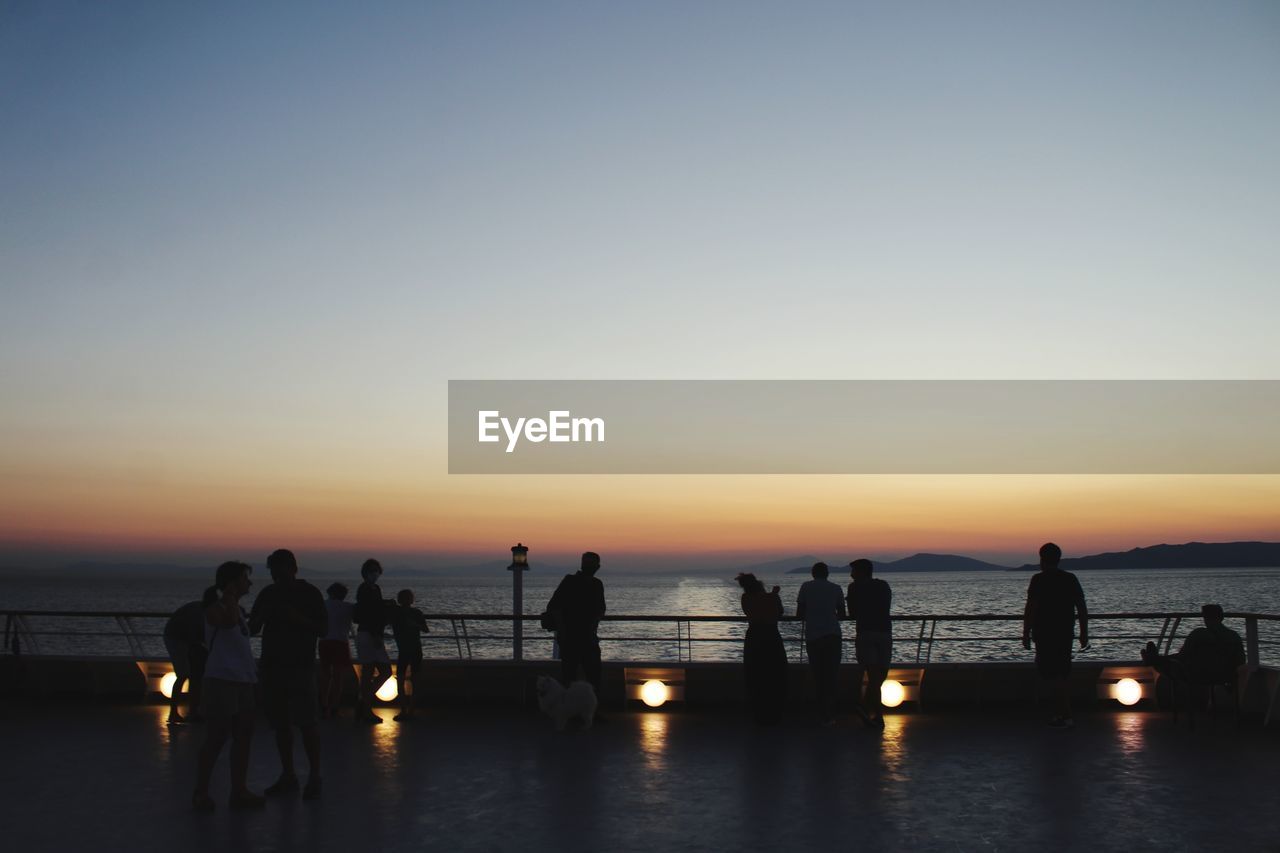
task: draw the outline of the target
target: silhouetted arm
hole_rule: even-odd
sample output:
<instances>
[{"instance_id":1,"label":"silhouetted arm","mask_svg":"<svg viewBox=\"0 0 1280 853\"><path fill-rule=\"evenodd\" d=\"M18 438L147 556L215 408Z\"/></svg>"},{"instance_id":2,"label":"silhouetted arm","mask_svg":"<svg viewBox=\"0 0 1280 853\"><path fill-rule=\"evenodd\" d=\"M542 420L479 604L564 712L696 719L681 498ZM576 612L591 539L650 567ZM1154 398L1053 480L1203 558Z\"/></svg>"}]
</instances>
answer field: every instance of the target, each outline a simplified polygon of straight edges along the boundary
<instances>
[{"instance_id":1,"label":"silhouetted arm","mask_svg":"<svg viewBox=\"0 0 1280 853\"><path fill-rule=\"evenodd\" d=\"M1231 660L1232 665L1238 667L1246 663L1247 659L1242 640L1236 634L1230 645L1232 659Z\"/></svg>"},{"instance_id":2,"label":"silhouetted arm","mask_svg":"<svg viewBox=\"0 0 1280 853\"><path fill-rule=\"evenodd\" d=\"M1077 597L1076 606L1080 629L1079 636L1079 644L1081 648L1085 648L1089 646L1088 633L1088 613L1086 601L1082 589L1077 579L1076 585Z\"/></svg>"},{"instance_id":3,"label":"silhouetted arm","mask_svg":"<svg viewBox=\"0 0 1280 853\"><path fill-rule=\"evenodd\" d=\"M303 617L310 631L320 637L324 637L328 630L328 616L323 597L318 589L311 589L309 596L310 600L307 614L298 614Z\"/></svg>"},{"instance_id":4,"label":"silhouetted arm","mask_svg":"<svg viewBox=\"0 0 1280 853\"><path fill-rule=\"evenodd\" d=\"M264 613L266 609L264 602L264 598L270 599L269 587L263 589L255 599L250 612L249 619L249 630L251 635L257 635L261 631L265 621L265 617Z\"/></svg>"},{"instance_id":5,"label":"silhouetted arm","mask_svg":"<svg viewBox=\"0 0 1280 853\"><path fill-rule=\"evenodd\" d=\"M1034 580L1029 584L1024 612L1022 636L1022 643L1025 649L1031 649L1031 635L1035 612Z\"/></svg>"},{"instance_id":6,"label":"silhouetted arm","mask_svg":"<svg viewBox=\"0 0 1280 853\"><path fill-rule=\"evenodd\" d=\"M805 590L803 584L797 596L796 617L802 619L805 617L806 613Z\"/></svg>"}]
</instances>

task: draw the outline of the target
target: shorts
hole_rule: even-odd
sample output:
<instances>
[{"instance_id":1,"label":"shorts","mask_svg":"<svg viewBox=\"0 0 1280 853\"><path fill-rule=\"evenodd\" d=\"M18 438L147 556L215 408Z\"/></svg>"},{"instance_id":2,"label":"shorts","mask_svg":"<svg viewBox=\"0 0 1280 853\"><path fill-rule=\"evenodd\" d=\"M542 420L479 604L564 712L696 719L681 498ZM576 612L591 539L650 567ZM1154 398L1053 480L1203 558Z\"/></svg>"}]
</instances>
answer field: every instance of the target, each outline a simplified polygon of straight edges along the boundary
<instances>
[{"instance_id":1,"label":"shorts","mask_svg":"<svg viewBox=\"0 0 1280 853\"><path fill-rule=\"evenodd\" d=\"M251 714L255 708L255 684L251 682L242 682L210 677L202 681L201 711L207 718L228 718L243 714Z\"/></svg>"},{"instance_id":2,"label":"shorts","mask_svg":"<svg viewBox=\"0 0 1280 853\"><path fill-rule=\"evenodd\" d=\"M190 645L183 639L164 636L164 643L167 653L176 674L180 676L185 676L189 674L191 665L189 655Z\"/></svg>"},{"instance_id":3,"label":"shorts","mask_svg":"<svg viewBox=\"0 0 1280 853\"><path fill-rule=\"evenodd\" d=\"M349 643L345 640L320 640L318 645L319 659L322 667L329 667L349 665L352 661Z\"/></svg>"},{"instance_id":4,"label":"shorts","mask_svg":"<svg viewBox=\"0 0 1280 853\"><path fill-rule=\"evenodd\" d=\"M262 666L260 674L260 682L262 686L264 710L269 721L273 727L278 728L294 725L304 728L316 724L318 717L318 692L315 668L312 664L299 666Z\"/></svg>"},{"instance_id":5,"label":"shorts","mask_svg":"<svg viewBox=\"0 0 1280 853\"><path fill-rule=\"evenodd\" d=\"M892 634L888 632L879 632L866 631L859 632L855 640L855 651L858 662L865 667L879 669L888 669L891 663L892 655Z\"/></svg>"},{"instance_id":6,"label":"shorts","mask_svg":"<svg viewBox=\"0 0 1280 853\"><path fill-rule=\"evenodd\" d=\"M208 656L208 651L203 645L192 645L188 647L189 666L190 664L189 678L198 682L204 678L205 669Z\"/></svg>"},{"instance_id":7,"label":"shorts","mask_svg":"<svg viewBox=\"0 0 1280 853\"><path fill-rule=\"evenodd\" d=\"M1072 642L1074 638L1070 634L1063 637L1035 638L1035 660L1038 673L1042 678L1052 680L1068 678L1070 674L1072 661Z\"/></svg>"},{"instance_id":8,"label":"shorts","mask_svg":"<svg viewBox=\"0 0 1280 853\"><path fill-rule=\"evenodd\" d=\"M356 638L357 660L362 664L381 663L389 667L391 663L385 644L385 639L381 634L376 635L363 631L357 631Z\"/></svg>"},{"instance_id":9,"label":"shorts","mask_svg":"<svg viewBox=\"0 0 1280 853\"><path fill-rule=\"evenodd\" d=\"M424 658L421 648L414 650L402 653L397 657L397 665L398 671L402 671L407 668L411 668L416 673L420 667Z\"/></svg>"}]
</instances>

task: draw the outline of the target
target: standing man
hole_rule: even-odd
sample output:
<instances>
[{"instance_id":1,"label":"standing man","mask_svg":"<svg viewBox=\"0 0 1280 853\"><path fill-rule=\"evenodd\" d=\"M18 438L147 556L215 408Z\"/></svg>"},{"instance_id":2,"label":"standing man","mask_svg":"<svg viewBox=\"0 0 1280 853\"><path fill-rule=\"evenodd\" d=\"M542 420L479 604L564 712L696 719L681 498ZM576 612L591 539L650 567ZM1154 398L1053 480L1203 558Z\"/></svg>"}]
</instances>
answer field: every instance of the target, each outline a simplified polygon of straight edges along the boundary
<instances>
[{"instance_id":1,"label":"standing man","mask_svg":"<svg viewBox=\"0 0 1280 853\"><path fill-rule=\"evenodd\" d=\"M858 661L867 671L867 683L862 707L866 709L864 719L868 724L884 728L881 700L881 688L888 675L892 654L892 631L890 614L892 598L891 586L884 580L872 577L873 565L869 559L858 559L850 563L852 580L847 591L848 614L855 622L855 649Z\"/></svg>"},{"instance_id":2,"label":"standing man","mask_svg":"<svg viewBox=\"0 0 1280 853\"><path fill-rule=\"evenodd\" d=\"M1041 678L1045 681L1057 711L1047 724L1056 728L1067 729L1075 727L1070 703L1069 682L1072 660L1072 644L1075 620L1079 620L1079 644L1082 650L1088 648L1088 615L1084 594L1076 576L1059 568L1062 553L1060 547L1053 543L1046 543L1039 549L1040 571L1032 576L1028 589L1024 616L1022 641L1025 649L1030 649L1034 640L1036 666Z\"/></svg>"},{"instance_id":3,"label":"standing man","mask_svg":"<svg viewBox=\"0 0 1280 853\"><path fill-rule=\"evenodd\" d=\"M556 616L561 663L561 681L566 688L578 677L578 670L582 670L585 680L592 684L599 702L601 695L602 664L597 625L607 610L602 582L595 576L601 565L600 556L594 552L584 552L581 559L581 567L578 573L564 576L547 606L547 610ZM598 713L595 718L598 722L601 718Z\"/></svg>"},{"instance_id":4,"label":"standing man","mask_svg":"<svg viewBox=\"0 0 1280 853\"><path fill-rule=\"evenodd\" d=\"M296 577L298 568L294 553L281 548L268 556L267 563L273 582L259 593L250 612L249 627L252 634L262 633L260 668L265 712L274 730L282 769L280 777L263 791L267 796L295 792L300 788L293 761L293 726L299 727L309 766L309 777L302 795L304 799L317 799L321 792L320 753L316 659L317 640L326 634L329 619L322 595L316 587Z\"/></svg>"},{"instance_id":5,"label":"standing man","mask_svg":"<svg viewBox=\"0 0 1280 853\"><path fill-rule=\"evenodd\" d=\"M803 619L807 653L809 658L819 720L822 725L833 725L835 721L837 685L842 651L842 637L840 622L846 615L845 601L840 587L828 580L829 568L824 562L818 562L811 568L812 579L801 586L797 600L797 617Z\"/></svg>"}]
</instances>

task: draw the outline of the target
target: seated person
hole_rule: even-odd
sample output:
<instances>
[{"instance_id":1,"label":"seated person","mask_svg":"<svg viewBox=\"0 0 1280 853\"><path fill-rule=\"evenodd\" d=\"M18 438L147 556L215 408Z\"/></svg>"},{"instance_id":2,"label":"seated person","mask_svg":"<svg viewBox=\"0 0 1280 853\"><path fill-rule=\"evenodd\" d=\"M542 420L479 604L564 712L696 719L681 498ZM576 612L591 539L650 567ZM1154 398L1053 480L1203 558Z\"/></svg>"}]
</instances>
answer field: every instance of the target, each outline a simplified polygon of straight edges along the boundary
<instances>
[{"instance_id":1,"label":"seated person","mask_svg":"<svg viewBox=\"0 0 1280 853\"><path fill-rule=\"evenodd\" d=\"M1224 611L1219 604L1205 604L1201 611L1205 626L1192 631L1176 655L1160 656L1154 643L1148 642L1141 654L1143 661L1162 674L1183 681L1203 684L1228 682L1233 679L1236 670L1246 659L1242 641L1238 633L1224 626Z\"/></svg>"}]
</instances>

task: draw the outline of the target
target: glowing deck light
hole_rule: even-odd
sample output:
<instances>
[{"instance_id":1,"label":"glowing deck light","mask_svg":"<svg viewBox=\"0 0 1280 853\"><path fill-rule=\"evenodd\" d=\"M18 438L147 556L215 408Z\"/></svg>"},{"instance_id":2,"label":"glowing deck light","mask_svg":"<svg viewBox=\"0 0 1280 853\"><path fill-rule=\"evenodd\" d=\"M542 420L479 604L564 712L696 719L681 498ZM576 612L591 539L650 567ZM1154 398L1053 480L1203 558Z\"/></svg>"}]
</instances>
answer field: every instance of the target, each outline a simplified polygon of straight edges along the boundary
<instances>
[{"instance_id":1,"label":"glowing deck light","mask_svg":"<svg viewBox=\"0 0 1280 853\"><path fill-rule=\"evenodd\" d=\"M641 699L648 707L655 708L662 706L669 697L669 691L667 685L658 680L650 680L645 682L641 688Z\"/></svg>"},{"instance_id":2,"label":"glowing deck light","mask_svg":"<svg viewBox=\"0 0 1280 853\"><path fill-rule=\"evenodd\" d=\"M890 708L898 707L904 700L906 696L906 691L902 684L896 680L886 679L881 686L881 702L883 706Z\"/></svg>"},{"instance_id":3,"label":"glowing deck light","mask_svg":"<svg viewBox=\"0 0 1280 853\"><path fill-rule=\"evenodd\" d=\"M160 691L166 699L172 699L173 693L173 688L177 680L176 673L170 671L163 676L160 681ZM182 692L187 693L190 681L184 683Z\"/></svg>"},{"instance_id":4,"label":"glowing deck light","mask_svg":"<svg viewBox=\"0 0 1280 853\"><path fill-rule=\"evenodd\" d=\"M1114 693L1115 698L1123 705L1131 706L1137 703L1142 697L1142 687L1135 679L1129 678L1122 678L1115 684Z\"/></svg>"},{"instance_id":5,"label":"glowing deck light","mask_svg":"<svg viewBox=\"0 0 1280 853\"><path fill-rule=\"evenodd\" d=\"M393 677L388 677L382 685L376 692L376 697L383 702L389 702L395 699L398 695L396 679Z\"/></svg>"}]
</instances>

